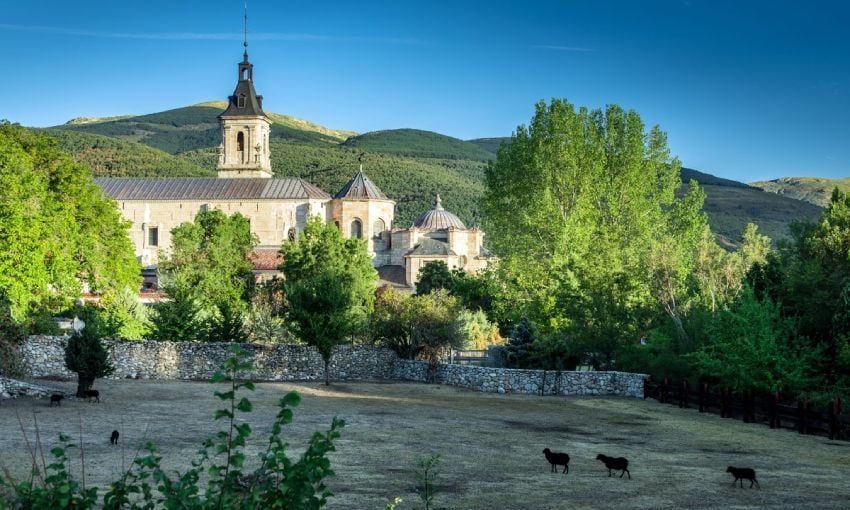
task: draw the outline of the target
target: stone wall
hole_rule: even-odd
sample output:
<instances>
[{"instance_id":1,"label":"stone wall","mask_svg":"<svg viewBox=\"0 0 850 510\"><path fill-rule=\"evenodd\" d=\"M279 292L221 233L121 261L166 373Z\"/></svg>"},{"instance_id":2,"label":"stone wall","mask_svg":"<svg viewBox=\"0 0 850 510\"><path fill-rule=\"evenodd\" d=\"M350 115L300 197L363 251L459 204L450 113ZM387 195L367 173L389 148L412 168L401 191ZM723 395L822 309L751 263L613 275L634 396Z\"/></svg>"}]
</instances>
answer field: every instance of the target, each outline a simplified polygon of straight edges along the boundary
<instances>
[{"instance_id":1,"label":"stone wall","mask_svg":"<svg viewBox=\"0 0 850 510\"><path fill-rule=\"evenodd\" d=\"M584 372L564 371L559 373L552 371L493 368L465 365L439 365L433 378L433 382L489 393L541 394L541 386L545 395L612 395L642 398L645 374L639 374L620 372ZM394 379L424 382L428 380L428 363L421 361L397 360L393 375Z\"/></svg>"},{"instance_id":2,"label":"stone wall","mask_svg":"<svg viewBox=\"0 0 850 510\"><path fill-rule=\"evenodd\" d=\"M430 381L487 393L541 394L552 395L613 395L642 398L644 374L616 372L563 372L480 367L467 365L439 365L434 374L429 374L427 362L400 359L390 350L367 346L342 346L336 349L330 364L330 378L336 380L363 380L390 379L423 382ZM172 379L207 380L229 355L229 343L185 343L105 340L116 372L110 378ZM243 349L249 351L254 369L246 375L249 379L272 381L299 380L318 380L324 378L324 366L318 351L311 347L298 345L274 345L242 344ZM64 365L64 352L68 337L31 336L20 348L26 373L31 377L45 377L76 378Z\"/></svg>"},{"instance_id":3,"label":"stone wall","mask_svg":"<svg viewBox=\"0 0 850 510\"><path fill-rule=\"evenodd\" d=\"M53 394L62 394L67 397L71 395L62 390L42 384L37 384L4 377L0 375L0 399L10 398L27 397L43 398Z\"/></svg>"},{"instance_id":4,"label":"stone wall","mask_svg":"<svg viewBox=\"0 0 850 510\"><path fill-rule=\"evenodd\" d=\"M109 358L116 370L110 377L114 379L132 378L151 379L183 379L196 380L209 379L228 357L230 344L222 343L193 343L105 340L104 344L110 350ZM274 381L291 380L314 380L324 378L324 364L317 350L309 346L276 344L272 345L242 344L242 348L251 353L251 359L254 369L246 375L249 379ZM331 378L337 380L385 379L391 376L397 356L390 350L367 346L342 346L336 349L329 366ZM68 337L31 336L21 347L24 369L29 377L46 377L75 378L75 374L64 368L64 351Z\"/></svg>"}]
</instances>

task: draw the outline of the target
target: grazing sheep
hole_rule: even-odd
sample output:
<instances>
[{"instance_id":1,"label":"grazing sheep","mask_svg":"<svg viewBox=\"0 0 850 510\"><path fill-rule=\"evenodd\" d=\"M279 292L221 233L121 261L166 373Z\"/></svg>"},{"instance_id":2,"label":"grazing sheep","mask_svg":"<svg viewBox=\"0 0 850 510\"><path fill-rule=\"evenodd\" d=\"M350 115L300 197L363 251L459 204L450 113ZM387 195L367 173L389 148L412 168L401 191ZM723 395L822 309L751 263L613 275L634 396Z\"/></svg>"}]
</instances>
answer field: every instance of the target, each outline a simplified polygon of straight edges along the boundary
<instances>
[{"instance_id":1,"label":"grazing sheep","mask_svg":"<svg viewBox=\"0 0 850 510\"><path fill-rule=\"evenodd\" d=\"M609 457L600 453L595 459L602 461L605 465L609 472L609 477L612 476L612 470L621 470L621 479L624 474L628 473L628 477L631 478L630 473L628 469L628 465L629 461L623 457L617 458Z\"/></svg>"},{"instance_id":2,"label":"grazing sheep","mask_svg":"<svg viewBox=\"0 0 850 510\"><path fill-rule=\"evenodd\" d=\"M736 468L728 465L726 472L732 474L735 478L733 482L733 487L740 479L740 487L743 488L743 480L745 479L750 480L751 483L750 488L752 488L754 482L760 489L760 485L756 478L756 474L754 469L748 468Z\"/></svg>"},{"instance_id":3,"label":"grazing sheep","mask_svg":"<svg viewBox=\"0 0 850 510\"><path fill-rule=\"evenodd\" d=\"M54 403L58 406L61 406L61 400L65 399L64 398L64 395L60 394L52 394L50 397L49 407L53 407Z\"/></svg>"},{"instance_id":4,"label":"grazing sheep","mask_svg":"<svg viewBox=\"0 0 850 510\"><path fill-rule=\"evenodd\" d=\"M569 466L568 466L570 459L569 455L565 453L552 452L549 448L545 448L543 452L546 459L551 465L550 472L557 472L557 465L563 465L564 469L562 473L569 473Z\"/></svg>"},{"instance_id":5,"label":"grazing sheep","mask_svg":"<svg viewBox=\"0 0 850 510\"><path fill-rule=\"evenodd\" d=\"M113 430L110 437L110 444L115 446L118 442L119 437L119 433L117 430Z\"/></svg>"},{"instance_id":6,"label":"grazing sheep","mask_svg":"<svg viewBox=\"0 0 850 510\"><path fill-rule=\"evenodd\" d=\"M99 391L97 390L90 389L84 391L84 397L88 399L90 403L94 398L95 402L100 402L99 393Z\"/></svg>"}]
</instances>

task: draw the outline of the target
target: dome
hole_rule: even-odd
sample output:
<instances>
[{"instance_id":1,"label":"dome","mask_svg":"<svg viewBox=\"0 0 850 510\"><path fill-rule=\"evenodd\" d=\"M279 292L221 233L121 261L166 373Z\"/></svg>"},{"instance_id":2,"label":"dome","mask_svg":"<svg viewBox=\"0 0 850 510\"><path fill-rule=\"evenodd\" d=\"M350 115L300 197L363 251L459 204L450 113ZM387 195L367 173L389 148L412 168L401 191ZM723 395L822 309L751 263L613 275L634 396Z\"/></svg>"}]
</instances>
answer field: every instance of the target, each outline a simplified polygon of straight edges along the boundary
<instances>
[{"instance_id":1,"label":"dome","mask_svg":"<svg viewBox=\"0 0 850 510\"><path fill-rule=\"evenodd\" d=\"M437 195L435 208L422 214L414 221L413 226L421 229L434 230L446 229L452 227L462 229L466 229L464 223L454 214L443 209L439 195Z\"/></svg>"}]
</instances>

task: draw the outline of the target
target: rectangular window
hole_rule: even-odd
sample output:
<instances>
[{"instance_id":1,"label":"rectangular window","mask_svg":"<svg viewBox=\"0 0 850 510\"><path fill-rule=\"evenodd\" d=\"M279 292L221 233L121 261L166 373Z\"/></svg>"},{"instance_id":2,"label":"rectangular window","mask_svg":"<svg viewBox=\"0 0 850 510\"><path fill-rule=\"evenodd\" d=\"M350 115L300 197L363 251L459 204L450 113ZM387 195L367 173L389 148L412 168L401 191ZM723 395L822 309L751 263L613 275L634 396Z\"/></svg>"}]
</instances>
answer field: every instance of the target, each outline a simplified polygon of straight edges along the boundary
<instances>
[{"instance_id":1,"label":"rectangular window","mask_svg":"<svg viewBox=\"0 0 850 510\"><path fill-rule=\"evenodd\" d=\"M158 246L158 227L150 227L148 230L148 246Z\"/></svg>"}]
</instances>

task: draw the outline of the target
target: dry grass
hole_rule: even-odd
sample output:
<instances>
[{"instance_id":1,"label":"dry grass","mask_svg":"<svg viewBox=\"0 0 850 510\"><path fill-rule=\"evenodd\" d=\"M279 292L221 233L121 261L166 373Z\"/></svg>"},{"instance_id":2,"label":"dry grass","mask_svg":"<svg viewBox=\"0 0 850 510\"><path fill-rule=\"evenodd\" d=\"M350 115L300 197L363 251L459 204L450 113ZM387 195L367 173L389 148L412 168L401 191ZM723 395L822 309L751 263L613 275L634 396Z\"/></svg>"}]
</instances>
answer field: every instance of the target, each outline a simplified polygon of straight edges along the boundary
<instances>
[{"instance_id":1,"label":"dry grass","mask_svg":"<svg viewBox=\"0 0 850 510\"><path fill-rule=\"evenodd\" d=\"M336 495L327 508L380 509L395 495L405 498L400 510L421 507L413 490L415 458L437 452L442 455L440 507L471 509L639 508L847 508L850 497L850 444L756 426L651 402L616 398L566 398L486 395L443 386L397 383L338 383L326 388L318 384L268 384L260 384L252 398L256 410L250 415L258 448L269 429L277 398L294 388L304 396L290 433L293 452L300 453L312 430L325 430L335 414L348 421L332 459L337 475L329 482ZM217 405L212 384L180 382L98 381L103 398L101 405L66 400L60 408L48 408L46 400L5 401L0 409L0 459L20 477L28 472L29 462L13 407L18 410L31 440L34 436L33 413L37 415L42 439L53 443L61 430L76 436L82 419L88 484L104 485L129 463L136 447L146 439L154 440L168 468L185 469L203 439L218 429L210 418ZM757 469L762 490L732 488L732 477L724 472L727 464ZM608 478L603 465L594 459L597 453L629 457L632 479ZM572 456L569 475L552 474L541 452L544 447L567 452ZM120 447L110 447L107 437L116 428L121 431Z\"/></svg>"}]
</instances>

